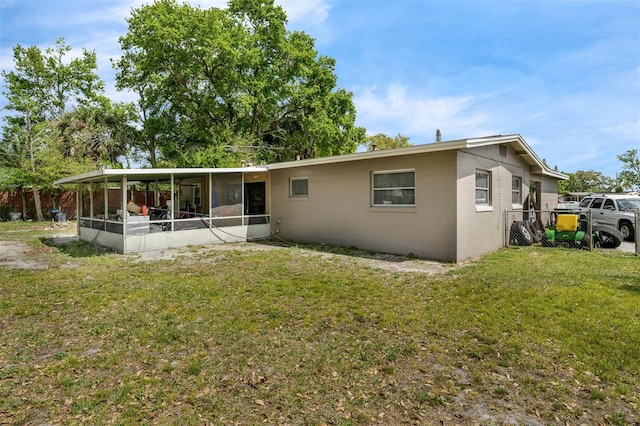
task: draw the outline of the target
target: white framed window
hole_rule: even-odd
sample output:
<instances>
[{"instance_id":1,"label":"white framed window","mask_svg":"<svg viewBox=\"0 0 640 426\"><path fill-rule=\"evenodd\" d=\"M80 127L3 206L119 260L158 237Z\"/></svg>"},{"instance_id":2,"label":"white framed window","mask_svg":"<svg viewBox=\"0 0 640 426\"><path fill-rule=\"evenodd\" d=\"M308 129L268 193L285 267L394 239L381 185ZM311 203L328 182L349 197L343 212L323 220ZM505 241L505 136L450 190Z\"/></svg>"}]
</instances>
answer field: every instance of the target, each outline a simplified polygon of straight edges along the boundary
<instances>
[{"instance_id":1,"label":"white framed window","mask_svg":"<svg viewBox=\"0 0 640 426\"><path fill-rule=\"evenodd\" d=\"M512 176L512 204L515 205L521 205L522 203L522 178L518 176Z\"/></svg>"},{"instance_id":2,"label":"white framed window","mask_svg":"<svg viewBox=\"0 0 640 426\"><path fill-rule=\"evenodd\" d=\"M374 171L371 176L372 188L372 206L415 206L415 170L397 170L395 171Z\"/></svg>"},{"instance_id":3,"label":"white framed window","mask_svg":"<svg viewBox=\"0 0 640 426\"><path fill-rule=\"evenodd\" d=\"M289 185L290 189L289 194L290 197L308 197L308 177L297 177L293 178L290 178Z\"/></svg>"},{"instance_id":4,"label":"white framed window","mask_svg":"<svg viewBox=\"0 0 640 426\"><path fill-rule=\"evenodd\" d=\"M475 181L475 202L476 206L491 206L491 193L490 189L491 185L491 173L488 171L480 170L476 170Z\"/></svg>"}]
</instances>

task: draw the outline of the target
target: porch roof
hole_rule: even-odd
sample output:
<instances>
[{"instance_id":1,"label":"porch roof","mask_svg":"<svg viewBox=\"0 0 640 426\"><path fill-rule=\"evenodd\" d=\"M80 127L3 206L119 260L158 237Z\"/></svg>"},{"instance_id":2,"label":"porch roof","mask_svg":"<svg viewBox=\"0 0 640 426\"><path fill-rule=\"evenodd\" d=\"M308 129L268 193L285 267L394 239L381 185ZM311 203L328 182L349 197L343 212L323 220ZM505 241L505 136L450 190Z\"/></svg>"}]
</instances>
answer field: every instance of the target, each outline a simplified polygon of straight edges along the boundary
<instances>
[{"instance_id":1,"label":"porch roof","mask_svg":"<svg viewBox=\"0 0 640 426\"><path fill-rule=\"evenodd\" d=\"M254 166L249 167L233 168L165 168L143 169L104 169L59 179L53 183L57 185L96 182L113 182L120 182L125 175L129 181L144 181L169 180L172 174L176 178L183 178L203 176L210 174L249 173L264 172L268 171L268 167Z\"/></svg>"}]
</instances>

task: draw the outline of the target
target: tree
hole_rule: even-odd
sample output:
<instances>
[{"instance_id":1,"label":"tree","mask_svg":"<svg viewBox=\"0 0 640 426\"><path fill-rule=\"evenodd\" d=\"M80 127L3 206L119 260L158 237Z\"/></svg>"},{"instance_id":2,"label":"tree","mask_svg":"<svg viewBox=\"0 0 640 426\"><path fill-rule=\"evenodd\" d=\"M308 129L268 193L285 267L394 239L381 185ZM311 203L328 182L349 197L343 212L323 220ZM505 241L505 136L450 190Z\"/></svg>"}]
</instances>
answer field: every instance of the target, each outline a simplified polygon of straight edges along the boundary
<instances>
[{"instance_id":1,"label":"tree","mask_svg":"<svg viewBox=\"0 0 640 426\"><path fill-rule=\"evenodd\" d=\"M616 186L615 181L599 172L591 170L587 171L580 171L580 170L573 173L566 173L569 177L569 181L561 181L561 185L558 189L562 192L610 192L614 190Z\"/></svg>"},{"instance_id":2,"label":"tree","mask_svg":"<svg viewBox=\"0 0 640 426\"><path fill-rule=\"evenodd\" d=\"M369 136L365 139L364 144L368 151L377 150L383 150L406 147L413 145L409 141L409 137L406 137L399 134L392 138L385 134L381 133L371 136Z\"/></svg>"},{"instance_id":3,"label":"tree","mask_svg":"<svg viewBox=\"0 0 640 426\"><path fill-rule=\"evenodd\" d=\"M59 39L55 48L48 48L43 51L37 47L33 46L27 48L17 45L13 50L15 71L2 72L6 89L3 93L8 101L6 109L15 113L6 117L0 151L7 152L18 150L28 156L28 161L16 163L8 166L13 184L21 184L21 191L30 186L33 192L37 220L44 220L39 192L47 182L41 166L51 159L53 142L59 137L55 124L71 106L87 105L103 87L103 83L94 72L97 67L95 53L83 50L83 57L66 61L65 56L72 49ZM59 162L56 170L61 169Z\"/></svg>"},{"instance_id":4,"label":"tree","mask_svg":"<svg viewBox=\"0 0 640 426\"><path fill-rule=\"evenodd\" d=\"M124 56L115 63L118 89L132 89L139 95L138 108L141 131L136 147L145 153L150 163L158 162L158 155L165 163L183 166L219 165L249 160L267 162L353 152L364 136L363 129L355 127L355 109L350 92L336 88L335 61L316 52L313 39L304 33L287 31L285 12L271 0L230 0L228 9L202 9L168 0L161 0L134 10L128 21L128 33L119 39Z\"/></svg>"},{"instance_id":5,"label":"tree","mask_svg":"<svg viewBox=\"0 0 640 426\"><path fill-rule=\"evenodd\" d=\"M637 149L627 150L624 154L617 155L617 159L623 163L623 171L618 176L619 183L622 188L640 190L640 160Z\"/></svg>"},{"instance_id":6,"label":"tree","mask_svg":"<svg viewBox=\"0 0 640 426\"><path fill-rule=\"evenodd\" d=\"M30 160L28 145L26 140L19 133L15 131L16 127L3 127L2 143L0 143L0 188L10 192L19 192L22 199L23 212L23 217L27 216L26 207L26 198L22 188L28 185L29 178Z\"/></svg>"},{"instance_id":7,"label":"tree","mask_svg":"<svg viewBox=\"0 0 640 426\"><path fill-rule=\"evenodd\" d=\"M139 132L129 124L135 117L133 105L124 103L113 103L108 99L102 96L97 99L97 105L83 105L75 108L61 117L55 124L60 135L58 149L65 158L81 161L87 159L97 165L121 167L121 159L128 159L130 148L130 141L136 137Z\"/></svg>"}]
</instances>

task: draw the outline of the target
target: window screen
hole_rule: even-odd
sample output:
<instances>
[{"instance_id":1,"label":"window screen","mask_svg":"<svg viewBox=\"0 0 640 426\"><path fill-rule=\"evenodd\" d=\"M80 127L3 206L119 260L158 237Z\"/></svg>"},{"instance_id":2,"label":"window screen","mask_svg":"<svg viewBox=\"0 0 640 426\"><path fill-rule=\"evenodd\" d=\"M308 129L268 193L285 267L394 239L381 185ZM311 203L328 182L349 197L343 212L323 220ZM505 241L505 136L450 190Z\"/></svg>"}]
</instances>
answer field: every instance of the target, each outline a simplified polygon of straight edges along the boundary
<instances>
[{"instance_id":1,"label":"window screen","mask_svg":"<svg viewBox=\"0 0 640 426\"><path fill-rule=\"evenodd\" d=\"M308 177L302 178L290 178L290 197L308 197Z\"/></svg>"},{"instance_id":2,"label":"window screen","mask_svg":"<svg viewBox=\"0 0 640 426\"><path fill-rule=\"evenodd\" d=\"M415 205L415 171L393 171L389 172L372 172L372 205L376 206L397 205L411 206Z\"/></svg>"},{"instance_id":3,"label":"window screen","mask_svg":"<svg viewBox=\"0 0 640 426\"><path fill-rule=\"evenodd\" d=\"M475 192L476 196L476 205L490 205L490 173L486 171L482 171L478 170L476 173L476 188Z\"/></svg>"}]
</instances>

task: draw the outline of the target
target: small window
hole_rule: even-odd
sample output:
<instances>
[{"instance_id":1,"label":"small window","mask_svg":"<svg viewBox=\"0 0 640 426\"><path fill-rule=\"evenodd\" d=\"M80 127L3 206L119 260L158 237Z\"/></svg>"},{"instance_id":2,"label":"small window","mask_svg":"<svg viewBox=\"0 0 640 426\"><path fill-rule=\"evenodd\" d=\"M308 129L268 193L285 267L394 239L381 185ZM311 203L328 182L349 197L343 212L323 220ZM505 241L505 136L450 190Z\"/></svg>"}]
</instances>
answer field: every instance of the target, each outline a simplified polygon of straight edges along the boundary
<instances>
[{"instance_id":1,"label":"small window","mask_svg":"<svg viewBox=\"0 0 640 426\"><path fill-rule=\"evenodd\" d=\"M290 178L290 197L308 197L308 179L306 176L301 178Z\"/></svg>"},{"instance_id":2,"label":"small window","mask_svg":"<svg viewBox=\"0 0 640 426\"><path fill-rule=\"evenodd\" d=\"M372 172L372 206L386 206L390 205L399 206L415 206L415 171L391 171L387 172Z\"/></svg>"},{"instance_id":3,"label":"small window","mask_svg":"<svg viewBox=\"0 0 640 426\"><path fill-rule=\"evenodd\" d=\"M476 189L475 191L476 205L487 206L491 205L491 194L490 192L491 176L490 172L486 171L476 170Z\"/></svg>"},{"instance_id":4,"label":"small window","mask_svg":"<svg viewBox=\"0 0 640 426\"><path fill-rule=\"evenodd\" d=\"M522 204L522 195L521 197L522 190L521 192L522 186L522 181L521 177L516 176L512 176L512 204Z\"/></svg>"}]
</instances>

